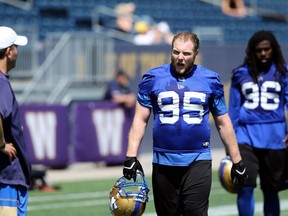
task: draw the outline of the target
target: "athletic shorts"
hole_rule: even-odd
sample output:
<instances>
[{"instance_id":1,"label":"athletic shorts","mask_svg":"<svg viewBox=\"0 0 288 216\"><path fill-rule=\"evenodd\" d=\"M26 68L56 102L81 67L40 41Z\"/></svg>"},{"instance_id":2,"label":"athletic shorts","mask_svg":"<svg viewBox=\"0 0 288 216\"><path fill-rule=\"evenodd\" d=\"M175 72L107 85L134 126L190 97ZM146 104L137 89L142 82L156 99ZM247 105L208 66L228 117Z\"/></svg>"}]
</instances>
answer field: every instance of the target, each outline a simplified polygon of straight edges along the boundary
<instances>
[{"instance_id":1,"label":"athletic shorts","mask_svg":"<svg viewBox=\"0 0 288 216\"><path fill-rule=\"evenodd\" d=\"M26 187L13 185L0 184L0 209L1 213L0 215L22 216L26 216L27 215L28 195L28 191Z\"/></svg>"},{"instance_id":2,"label":"athletic shorts","mask_svg":"<svg viewBox=\"0 0 288 216\"><path fill-rule=\"evenodd\" d=\"M242 159L247 169L248 178L244 185L248 185L256 187L257 185L257 178L259 173L260 182L261 190L271 192L279 191L283 183L284 172L285 162L285 149L281 150L275 150L252 148L250 145L240 144L239 147Z\"/></svg>"},{"instance_id":3,"label":"athletic shorts","mask_svg":"<svg viewBox=\"0 0 288 216\"><path fill-rule=\"evenodd\" d=\"M158 216L180 216L178 215L187 216L204 216L208 215L208 208L212 177L211 165L211 161L204 160L206 161L195 161L189 167L169 166L161 165L153 163L152 182L154 201L156 212Z\"/></svg>"}]
</instances>

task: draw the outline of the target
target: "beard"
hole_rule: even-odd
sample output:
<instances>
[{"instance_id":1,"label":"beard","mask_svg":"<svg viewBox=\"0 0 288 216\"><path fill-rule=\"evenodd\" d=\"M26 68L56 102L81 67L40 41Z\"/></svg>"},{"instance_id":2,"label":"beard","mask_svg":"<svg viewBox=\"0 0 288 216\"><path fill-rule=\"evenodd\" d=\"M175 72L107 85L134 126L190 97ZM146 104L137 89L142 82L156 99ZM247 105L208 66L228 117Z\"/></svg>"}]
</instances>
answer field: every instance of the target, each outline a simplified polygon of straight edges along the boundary
<instances>
[{"instance_id":1,"label":"beard","mask_svg":"<svg viewBox=\"0 0 288 216\"><path fill-rule=\"evenodd\" d=\"M7 63L7 67L8 71L12 69L16 66L16 58L15 60L11 60L8 62Z\"/></svg>"},{"instance_id":2,"label":"beard","mask_svg":"<svg viewBox=\"0 0 288 216\"><path fill-rule=\"evenodd\" d=\"M173 70L177 72L177 74L182 75L188 74L192 70L194 63L193 61L179 62L178 63L176 59L171 58L171 61Z\"/></svg>"},{"instance_id":3,"label":"beard","mask_svg":"<svg viewBox=\"0 0 288 216\"><path fill-rule=\"evenodd\" d=\"M256 64L258 69L260 70L264 70L262 71L265 72L269 70L272 64L272 60L270 59L264 59L260 60L257 60Z\"/></svg>"}]
</instances>

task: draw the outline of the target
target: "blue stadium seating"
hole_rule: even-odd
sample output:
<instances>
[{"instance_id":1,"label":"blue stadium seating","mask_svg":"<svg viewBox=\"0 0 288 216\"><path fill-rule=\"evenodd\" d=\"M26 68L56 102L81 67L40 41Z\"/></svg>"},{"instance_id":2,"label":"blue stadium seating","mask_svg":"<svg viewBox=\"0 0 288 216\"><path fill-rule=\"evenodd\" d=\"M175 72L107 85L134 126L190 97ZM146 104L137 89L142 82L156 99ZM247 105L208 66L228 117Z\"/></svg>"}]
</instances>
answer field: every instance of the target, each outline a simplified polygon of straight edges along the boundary
<instances>
[{"instance_id":1,"label":"blue stadium seating","mask_svg":"<svg viewBox=\"0 0 288 216\"><path fill-rule=\"evenodd\" d=\"M260 29L265 29L274 31L280 42L284 43L288 42L288 25L286 21L276 19L270 14L281 13L287 15L288 1L284 0L258 0L256 5L259 10L269 16L248 16L242 19L225 16L221 11L220 7L216 5L210 4L195 0L179 0L175 1L171 0L134 0L136 7L135 14L140 16L149 15L157 22L164 20L168 22L171 28L172 32L176 33L180 31L192 31L194 27L204 26L221 27L224 33L224 41L231 42L241 42L245 41L256 31ZM108 6L112 8L118 3L128 1L114 0L34 0L32 9L26 10L3 3L0 3L0 9L2 16L1 21L1 25L7 25L11 26L18 25L24 25L35 26L39 31L39 37L44 38L48 32L75 31L92 31L92 17L93 9L100 5ZM243 0L247 5L250 4L250 0Z\"/></svg>"}]
</instances>

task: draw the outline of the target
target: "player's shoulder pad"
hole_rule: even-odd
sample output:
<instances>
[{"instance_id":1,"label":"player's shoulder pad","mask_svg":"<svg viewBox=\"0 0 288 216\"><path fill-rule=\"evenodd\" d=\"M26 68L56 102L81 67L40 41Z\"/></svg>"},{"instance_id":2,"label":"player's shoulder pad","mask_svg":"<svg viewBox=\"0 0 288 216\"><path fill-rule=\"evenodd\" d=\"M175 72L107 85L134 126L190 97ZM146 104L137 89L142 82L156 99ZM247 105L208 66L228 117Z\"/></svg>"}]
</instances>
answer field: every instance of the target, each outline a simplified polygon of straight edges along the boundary
<instances>
[{"instance_id":1,"label":"player's shoulder pad","mask_svg":"<svg viewBox=\"0 0 288 216\"><path fill-rule=\"evenodd\" d=\"M203 66L201 66L197 65L196 73L198 70L200 76L201 75L206 77L209 78L218 78L220 77L218 73L210 69Z\"/></svg>"},{"instance_id":2,"label":"player's shoulder pad","mask_svg":"<svg viewBox=\"0 0 288 216\"><path fill-rule=\"evenodd\" d=\"M246 66L240 66L240 67L233 69L232 73L235 74L239 74L248 73L248 67Z\"/></svg>"},{"instance_id":3,"label":"player's shoulder pad","mask_svg":"<svg viewBox=\"0 0 288 216\"><path fill-rule=\"evenodd\" d=\"M160 66L159 66L151 69L144 74L144 75L155 76L160 75L170 70L170 64L165 64Z\"/></svg>"},{"instance_id":4,"label":"player's shoulder pad","mask_svg":"<svg viewBox=\"0 0 288 216\"><path fill-rule=\"evenodd\" d=\"M152 78L159 77L159 78L166 75L168 71L170 76L170 71L169 73L170 68L169 64L166 64L158 67L156 67L151 69L145 73L144 73L142 78L143 80L147 80L148 78L148 80Z\"/></svg>"}]
</instances>

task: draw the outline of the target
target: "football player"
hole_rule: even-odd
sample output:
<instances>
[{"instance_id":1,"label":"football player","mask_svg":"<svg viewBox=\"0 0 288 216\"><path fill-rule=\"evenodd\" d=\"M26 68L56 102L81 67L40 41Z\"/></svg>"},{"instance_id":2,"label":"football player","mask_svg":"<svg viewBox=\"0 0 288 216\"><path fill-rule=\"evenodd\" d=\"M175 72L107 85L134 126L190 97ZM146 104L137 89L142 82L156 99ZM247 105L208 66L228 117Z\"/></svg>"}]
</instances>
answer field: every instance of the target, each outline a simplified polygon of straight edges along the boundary
<instances>
[{"instance_id":1,"label":"football player","mask_svg":"<svg viewBox=\"0 0 288 216\"><path fill-rule=\"evenodd\" d=\"M248 216L254 215L254 191L258 174L260 178L260 184L264 199L264 215L280 215L280 208L278 192L282 186L282 181L284 173L285 157L286 126L285 121L285 106L288 107L288 88L287 67L279 45L275 37L272 32L263 30L257 32L250 38L246 51L246 55L243 64L233 71L230 93L229 113L231 117L234 127L239 145L240 152L244 162L247 167L248 178L244 185L238 187L238 196L237 200L239 215Z\"/></svg>"},{"instance_id":2,"label":"football player","mask_svg":"<svg viewBox=\"0 0 288 216\"><path fill-rule=\"evenodd\" d=\"M182 32L174 36L172 43L171 56L171 63L152 69L145 73L139 86L138 99L136 110L129 136L127 155L124 165L123 174L128 179L135 178L136 170L143 171L141 164L137 159L138 150L149 118L152 111L154 115L153 142L153 161L152 184L156 213L160 216L187 215L199 216L207 215L208 209L208 202L211 186L211 162L209 114L211 111L221 138L230 155L233 162L233 181L240 184L246 179L246 169L241 159L232 124L228 115L224 97L224 91L218 74L202 66L194 64L195 59L199 51L199 41L198 36L190 32Z\"/></svg>"}]
</instances>

